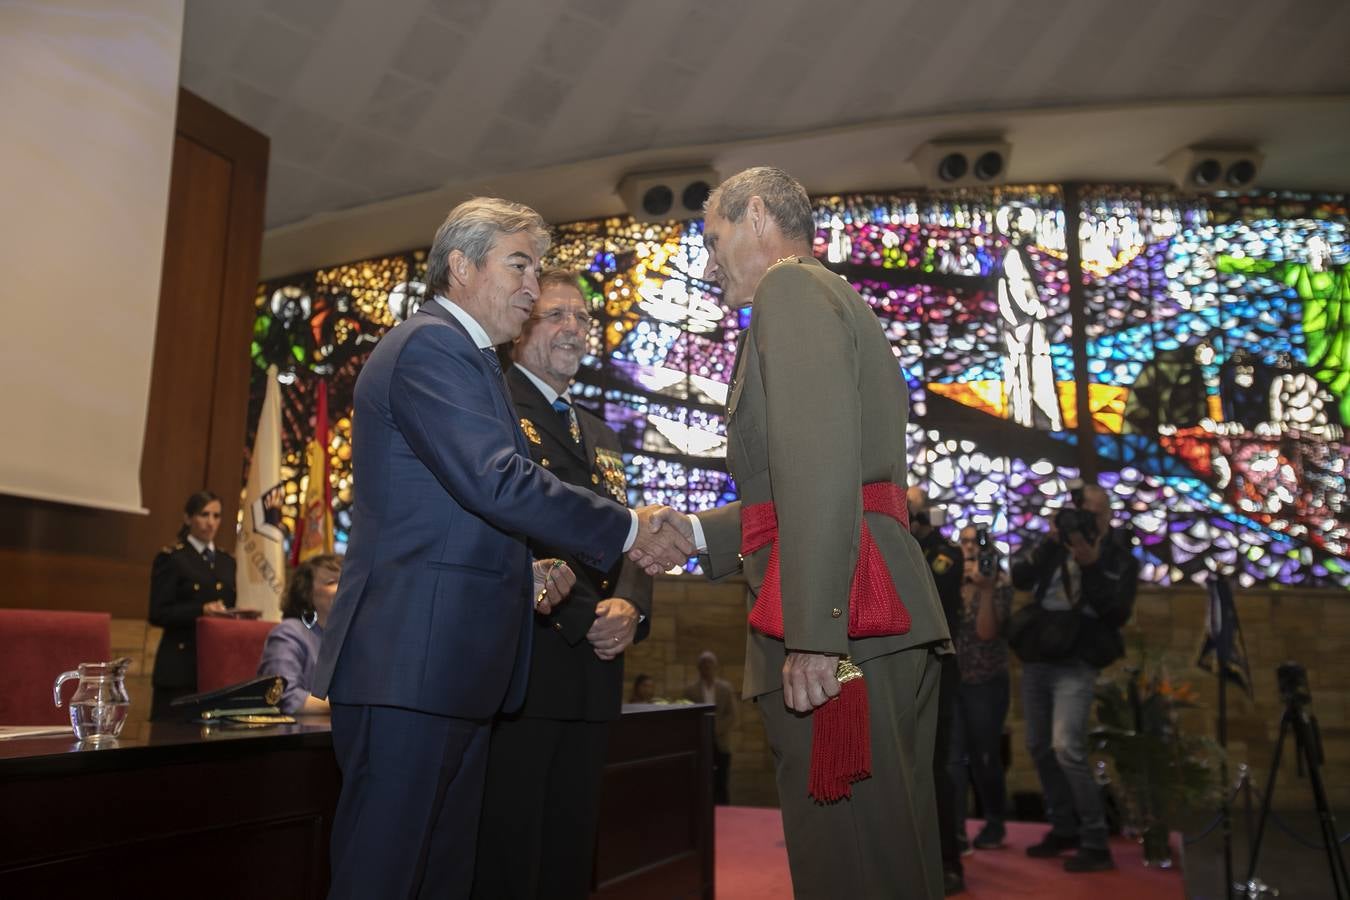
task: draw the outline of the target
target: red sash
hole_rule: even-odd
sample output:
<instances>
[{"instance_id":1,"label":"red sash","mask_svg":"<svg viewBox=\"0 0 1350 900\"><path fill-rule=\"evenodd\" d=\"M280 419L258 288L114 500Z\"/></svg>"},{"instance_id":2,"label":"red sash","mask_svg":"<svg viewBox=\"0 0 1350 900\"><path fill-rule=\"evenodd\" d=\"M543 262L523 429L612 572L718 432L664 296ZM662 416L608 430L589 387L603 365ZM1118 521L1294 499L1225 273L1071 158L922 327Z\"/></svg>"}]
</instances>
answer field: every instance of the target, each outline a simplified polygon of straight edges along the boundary
<instances>
[{"instance_id":1,"label":"red sash","mask_svg":"<svg viewBox=\"0 0 1350 900\"><path fill-rule=\"evenodd\" d=\"M851 783L870 776L871 760L869 715L866 689L861 671L845 656L839 663L840 695L814 711L812 755L808 791L817 801L830 802L851 796ZM859 557L849 590L849 638L901 635L911 630L910 616L898 594L889 571L864 517L861 524ZM750 626L774 638L784 639L777 516L773 502L741 507L742 556L772 545L763 581L749 617ZM898 486L891 482L875 482L862 487L863 511L887 515L908 529L908 508Z\"/></svg>"},{"instance_id":2,"label":"red sash","mask_svg":"<svg viewBox=\"0 0 1350 900\"><path fill-rule=\"evenodd\" d=\"M911 627L910 616L899 597L886 564L864 518L861 527L859 557L849 593L849 637L856 638L906 634ZM750 625L765 634L780 639L784 639L777 521L774 503L768 502L741 507L742 538L741 554L747 555L767 545L773 544L762 584L749 619ZM908 529L907 504L898 486L890 482L877 482L862 486L863 511L885 514Z\"/></svg>"}]
</instances>

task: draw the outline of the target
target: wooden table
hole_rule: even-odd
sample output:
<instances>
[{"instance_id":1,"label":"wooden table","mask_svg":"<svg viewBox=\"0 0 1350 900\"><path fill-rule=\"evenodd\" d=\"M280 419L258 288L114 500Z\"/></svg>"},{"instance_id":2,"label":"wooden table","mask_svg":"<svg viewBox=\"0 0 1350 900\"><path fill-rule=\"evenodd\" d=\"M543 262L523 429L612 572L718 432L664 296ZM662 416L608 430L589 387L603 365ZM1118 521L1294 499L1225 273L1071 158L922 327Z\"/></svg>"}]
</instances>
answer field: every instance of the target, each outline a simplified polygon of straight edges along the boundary
<instances>
[{"instance_id":1,"label":"wooden table","mask_svg":"<svg viewBox=\"0 0 1350 900\"><path fill-rule=\"evenodd\" d=\"M66 896L246 898L255 897L322 898L328 889L328 833L340 783L326 720L317 724L234 730L165 723L149 725L148 737L101 749L84 749L71 739L19 739L0 742L0 896L17 898Z\"/></svg>"},{"instance_id":2,"label":"wooden table","mask_svg":"<svg viewBox=\"0 0 1350 900\"><path fill-rule=\"evenodd\" d=\"M147 736L100 749L83 747L69 738L31 738L0 741L0 898L76 896L223 898L322 898L328 890L329 836L340 783L326 719L290 726L233 730L164 723L150 725ZM707 706L633 706L612 726L595 861L596 896L606 898L713 897L713 811L711 797L712 708Z\"/></svg>"}]
</instances>

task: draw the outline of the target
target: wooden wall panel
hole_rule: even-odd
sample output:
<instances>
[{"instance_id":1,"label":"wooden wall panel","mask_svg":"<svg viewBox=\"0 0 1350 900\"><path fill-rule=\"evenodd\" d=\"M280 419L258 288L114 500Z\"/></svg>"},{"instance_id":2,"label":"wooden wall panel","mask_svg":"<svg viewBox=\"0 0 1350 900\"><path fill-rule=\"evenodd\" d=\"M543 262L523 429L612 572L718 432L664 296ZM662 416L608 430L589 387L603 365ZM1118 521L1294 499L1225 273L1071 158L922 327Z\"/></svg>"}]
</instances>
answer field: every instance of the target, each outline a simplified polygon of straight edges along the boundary
<instances>
[{"instance_id":1,"label":"wooden wall panel","mask_svg":"<svg viewBox=\"0 0 1350 900\"><path fill-rule=\"evenodd\" d=\"M246 417L250 338L261 242L268 153L267 138L186 91L180 91L155 345L141 470L142 502L150 514L141 516L0 495L0 607L105 610L117 616L142 617L146 614L149 566L155 552L173 537L181 521L181 504L187 495L206 486L222 496L226 520L218 541L226 550L233 547Z\"/></svg>"}]
</instances>

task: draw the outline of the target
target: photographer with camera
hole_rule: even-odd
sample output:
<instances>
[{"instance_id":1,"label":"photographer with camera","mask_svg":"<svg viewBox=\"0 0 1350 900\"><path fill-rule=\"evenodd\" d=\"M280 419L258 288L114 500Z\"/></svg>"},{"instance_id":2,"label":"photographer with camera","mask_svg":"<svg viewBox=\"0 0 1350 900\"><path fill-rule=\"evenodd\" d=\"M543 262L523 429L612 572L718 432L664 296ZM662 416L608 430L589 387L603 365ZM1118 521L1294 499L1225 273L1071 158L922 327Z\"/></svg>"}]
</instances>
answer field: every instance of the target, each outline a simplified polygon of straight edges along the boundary
<instances>
[{"instance_id":1,"label":"photographer with camera","mask_svg":"<svg viewBox=\"0 0 1350 900\"><path fill-rule=\"evenodd\" d=\"M934 747L933 767L937 801L937 816L944 873L944 891L947 896L965 891L961 847L964 831L958 832L959 820L955 803L956 793L948 763L960 675L955 654L941 655L937 724ZM932 573L951 636L956 634L961 614L962 551L943 536L937 528L943 524L943 511L932 507L925 491L918 487L909 487L906 492L910 531L918 542Z\"/></svg>"},{"instance_id":2,"label":"photographer with camera","mask_svg":"<svg viewBox=\"0 0 1350 900\"><path fill-rule=\"evenodd\" d=\"M1078 853L1064 862L1066 872L1104 871L1115 867L1107 843L1107 829L1102 799L1088 759L1088 731L1099 670L1125 654L1121 629L1132 613L1139 570L1128 530L1112 528L1108 494L1094 483L1072 491L1074 506L1058 511L1048 536L1012 568L1013 585L1017 591L1032 591L1032 599L1014 613L1008 628L1008 642L1023 664L1022 686L1027 745L1041 781L1051 830L1041 842L1027 849L1029 857L1051 858L1076 847Z\"/></svg>"},{"instance_id":3,"label":"photographer with camera","mask_svg":"<svg viewBox=\"0 0 1350 900\"><path fill-rule=\"evenodd\" d=\"M968 525L959 531L959 544L964 557L960 620L952 634L961 678L956 692L949 764L953 783L958 838L965 838L964 820L969 789L972 783L985 816L985 824L972 843L976 849L989 850L1005 846L1006 787L1001 750L1001 740L1010 701L1008 646L1002 631L1011 611L1012 583L999 566L999 555L986 525Z\"/></svg>"}]
</instances>

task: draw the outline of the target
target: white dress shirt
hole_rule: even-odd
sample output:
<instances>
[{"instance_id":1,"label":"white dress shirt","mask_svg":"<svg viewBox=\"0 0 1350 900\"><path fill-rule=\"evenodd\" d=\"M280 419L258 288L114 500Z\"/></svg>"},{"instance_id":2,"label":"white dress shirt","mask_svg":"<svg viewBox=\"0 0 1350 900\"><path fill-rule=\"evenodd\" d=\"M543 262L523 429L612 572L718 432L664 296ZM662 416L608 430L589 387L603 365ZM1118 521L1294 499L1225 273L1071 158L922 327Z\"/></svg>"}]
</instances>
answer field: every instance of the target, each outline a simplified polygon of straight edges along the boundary
<instances>
[{"instance_id":1,"label":"white dress shirt","mask_svg":"<svg viewBox=\"0 0 1350 900\"><path fill-rule=\"evenodd\" d=\"M214 553L215 551L214 544L202 542L190 534L186 536L186 540L196 551L199 555L203 555L208 548Z\"/></svg>"}]
</instances>

